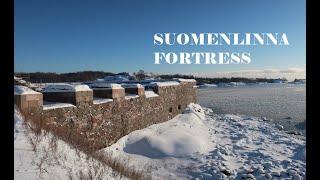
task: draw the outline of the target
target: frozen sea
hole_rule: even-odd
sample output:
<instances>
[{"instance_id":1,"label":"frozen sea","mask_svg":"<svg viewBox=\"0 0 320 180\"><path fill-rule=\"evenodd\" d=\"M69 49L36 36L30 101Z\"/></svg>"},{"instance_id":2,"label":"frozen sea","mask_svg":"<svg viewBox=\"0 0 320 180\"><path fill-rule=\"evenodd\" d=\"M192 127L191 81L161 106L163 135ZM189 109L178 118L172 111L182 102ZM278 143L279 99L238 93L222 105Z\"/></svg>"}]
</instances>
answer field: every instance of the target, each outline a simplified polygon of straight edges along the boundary
<instances>
[{"instance_id":1,"label":"frozen sea","mask_svg":"<svg viewBox=\"0 0 320 180\"><path fill-rule=\"evenodd\" d=\"M292 130L299 131L305 134L306 108L306 84L285 84L259 84L230 87L218 87L198 88L198 102L201 106L211 108L216 114L238 114L269 118L273 122L278 123L284 126L285 130Z\"/></svg>"}]
</instances>

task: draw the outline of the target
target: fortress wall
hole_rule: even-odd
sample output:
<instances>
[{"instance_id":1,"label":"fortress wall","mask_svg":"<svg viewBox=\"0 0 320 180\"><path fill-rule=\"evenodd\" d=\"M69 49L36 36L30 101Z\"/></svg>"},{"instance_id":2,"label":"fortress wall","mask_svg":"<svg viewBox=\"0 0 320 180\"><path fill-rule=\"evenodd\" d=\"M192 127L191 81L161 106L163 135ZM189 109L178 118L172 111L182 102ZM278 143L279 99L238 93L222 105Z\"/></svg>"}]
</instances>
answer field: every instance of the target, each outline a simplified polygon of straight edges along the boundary
<instances>
[{"instance_id":1,"label":"fortress wall","mask_svg":"<svg viewBox=\"0 0 320 180\"><path fill-rule=\"evenodd\" d=\"M93 100L93 91L91 90L89 91L79 91L61 92L43 92L43 98L45 101L52 102L70 103L76 105L76 106L82 103L85 103L92 104Z\"/></svg>"},{"instance_id":2,"label":"fortress wall","mask_svg":"<svg viewBox=\"0 0 320 180\"><path fill-rule=\"evenodd\" d=\"M113 101L104 103L96 104L92 103L92 97L96 94L94 89L92 93L81 93L82 96L89 96L81 98L85 100L80 103L75 102L76 107L68 107L49 109L42 109L39 113L42 122L53 129L67 133L73 134L74 138L82 138L87 140L90 145L94 145L97 149L105 147L112 144L122 137L135 130L142 129L151 125L169 120L183 111L189 103L196 102L196 91L195 82L182 82L178 85L172 86L156 86L155 88L159 95L160 96L151 97L147 98L144 94L144 88L138 87L134 90L131 87L130 91L136 92L140 96L131 98L124 98L124 89L119 94L119 88L114 91L109 89L104 92L108 93L112 92ZM100 88L99 92L99 96L103 96L103 92ZM45 101L47 96L43 96Z\"/></svg>"}]
</instances>

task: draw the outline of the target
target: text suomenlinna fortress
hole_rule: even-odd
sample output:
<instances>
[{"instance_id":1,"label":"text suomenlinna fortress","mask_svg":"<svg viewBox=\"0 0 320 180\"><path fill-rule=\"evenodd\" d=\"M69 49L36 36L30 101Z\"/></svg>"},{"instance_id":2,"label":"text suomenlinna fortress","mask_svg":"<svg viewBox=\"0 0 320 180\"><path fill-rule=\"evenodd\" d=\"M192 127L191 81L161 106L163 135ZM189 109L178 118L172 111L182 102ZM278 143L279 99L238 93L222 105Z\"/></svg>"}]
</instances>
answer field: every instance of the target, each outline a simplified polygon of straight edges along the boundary
<instances>
[{"instance_id":1,"label":"text suomenlinna fortress","mask_svg":"<svg viewBox=\"0 0 320 180\"><path fill-rule=\"evenodd\" d=\"M245 49L250 47L261 46L289 46L289 42L286 33L154 33L154 45L156 49L167 50L166 52L161 51L159 52L154 52L154 64L249 64L252 60L252 54L248 51L244 51L232 52L228 51L210 52L176 52L172 49L182 49L186 46L208 47L215 47L220 46L224 49Z\"/></svg>"}]
</instances>

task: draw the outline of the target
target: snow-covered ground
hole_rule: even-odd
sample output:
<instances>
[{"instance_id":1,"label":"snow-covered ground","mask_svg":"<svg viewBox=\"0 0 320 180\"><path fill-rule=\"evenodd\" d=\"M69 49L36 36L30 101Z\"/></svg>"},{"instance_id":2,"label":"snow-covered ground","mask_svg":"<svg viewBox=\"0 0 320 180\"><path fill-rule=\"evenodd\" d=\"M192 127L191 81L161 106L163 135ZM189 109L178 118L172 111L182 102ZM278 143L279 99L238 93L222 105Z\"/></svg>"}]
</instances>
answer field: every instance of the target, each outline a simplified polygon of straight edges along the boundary
<instances>
[{"instance_id":1,"label":"snow-covered ground","mask_svg":"<svg viewBox=\"0 0 320 180\"><path fill-rule=\"evenodd\" d=\"M212 113L212 110L204 108L196 104L190 104L183 114L177 116L171 120L163 123L153 125L141 130L137 130L122 138L116 143L109 147L100 151L110 153L116 157L127 157L131 159L130 164L139 169L144 169L147 165L150 169L152 179L240 179L244 178L259 179L304 179L306 170L305 139L303 136L290 135L281 130L275 125L255 117L230 115L219 115Z\"/></svg>"},{"instance_id":2,"label":"snow-covered ground","mask_svg":"<svg viewBox=\"0 0 320 180\"><path fill-rule=\"evenodd\" d=\"M23 180L52 179L52 180L89 178L92 174L93 179L123 179L108 167L93 159L81 152L76 150L63 141L56 138L49 133L43 134L36 136L33 132L29 130L27 124L25 124L23 118L17 109L15 109L14 120L14 179Z\"/></svg>"},{"instance_id":3,"label":"snow-covered ground","mask_svg":"<svg viewBox=\"0 0 320 180\"><path fill-rule=\"evenodd\" d=\"M259 118L248 116L240 116L227 114L221 115L214 114L212 110L196 104L190 104L183 113L166 122L153 125L141 130L137 130L122 138L115 144L99 151L115 158L128 159L128 165L143 171L154 179L272 179L305 179L306 163L305 136L287 134L281 127ZM49 133L39 136L38 140L33 132L28 131L19 112L15 109L14 149L15 179L68 179L70 175L75 179L92 174L96 177L100 175L105 179L121 179L114 171L74 149L62 140L56 139Z\"/></svg>"}]
</instances>

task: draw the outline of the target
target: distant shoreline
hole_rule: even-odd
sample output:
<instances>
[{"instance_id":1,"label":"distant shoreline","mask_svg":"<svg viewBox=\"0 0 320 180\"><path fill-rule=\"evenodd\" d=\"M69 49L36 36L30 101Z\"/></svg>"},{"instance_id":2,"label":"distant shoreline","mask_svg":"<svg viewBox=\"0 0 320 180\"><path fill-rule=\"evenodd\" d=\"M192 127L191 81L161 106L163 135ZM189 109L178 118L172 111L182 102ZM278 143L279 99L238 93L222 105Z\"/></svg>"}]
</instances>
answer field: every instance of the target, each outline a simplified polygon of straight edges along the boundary
<instances>
[{"instance_id":1,"label":"distant shoreline","mask_svg":"<svg viewBox=\"0 0 320 180\"><path fill-rule=\"evenodd\" d=\"M257 78L235 77L199 77L191 75L175 74L160 74L146 73L142 71L142 72L133 73L137 80L144 80L150 78L157 80L172 80L175 78L196 79L198 85L207 84L230 83L239 83L237 82L246 83L268 83L287 82L292 83L305 81L305 79L295 79L289 82L286 78ZM24 77L28 81L32 83L48 83L69 82L79 82L92 81L103 78L107 76L115 76L119 74L123 74L124 72L120 73L116 73L99 71L82 71L78 72L63 73L45 72L32 72L28 73L24 72L16 72L15 75Z\"/></svg>"}]
</instances>

